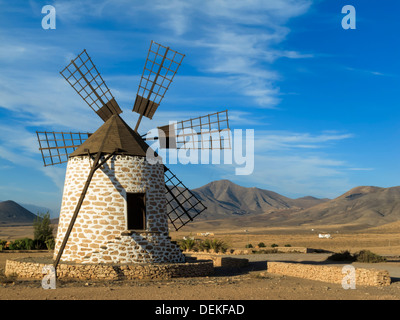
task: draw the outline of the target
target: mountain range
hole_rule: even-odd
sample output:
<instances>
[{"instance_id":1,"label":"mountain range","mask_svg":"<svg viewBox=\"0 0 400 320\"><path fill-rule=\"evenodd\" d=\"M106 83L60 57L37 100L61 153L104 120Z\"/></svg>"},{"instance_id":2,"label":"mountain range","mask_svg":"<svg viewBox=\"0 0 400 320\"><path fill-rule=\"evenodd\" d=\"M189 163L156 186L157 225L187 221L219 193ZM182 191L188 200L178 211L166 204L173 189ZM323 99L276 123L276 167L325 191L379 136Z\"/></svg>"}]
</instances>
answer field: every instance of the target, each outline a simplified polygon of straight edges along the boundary
<instances>
[{"instance_id":1,"label":"mountain range","mask_svg":"<svg viewBox=\"0 0 400 320\"><path fill-rule=\"evenodd\" d=\"M301 211L297 216L292 218L293 223L308 224L318 220L324 224L353 224L375 226L393 222L400 220L400 187L383 188L371 186L360 186L353 189L336 198Z\"/></svg>"},{"instance_id":2,"label":"mountain range","mask_svg":"<svg viewBox=\"0 0 400 320\"><path fill-rule=\"evenodd\" d=\"M238 185L228 180L218 180L191 191L203 202L207 209L184 229L205 228L209 229L214 228L270 227L274 226L329 225L349 224L365 227L374 227L400 220L400 187L383 188L371 186L362 186L354 188L334 199L321 199L310 196L294 199L286 197L275 192L258 188L249 188ZM31 224L36 216L31 212L15 202L11 200L0 202L0 224Z\"/></svg>"},{"instance_id":3,"label":"mountain range","mask_svg":"<svg viewBox=\"0 0 400 320\"><path fill-rule=\"evenodd\" d=\"M313 197L306 197L295 199L291 199L270 191L254 188L247 188L239 186L227 180L223 180L210 183L200 188L192 190L209 209L203 214L199 215L197 222L192 223L194 227L208 228L215 227L223 228L225 223L227 228L238 227L269 227L311 225L343 225L348 224L361 227L374 227L400 220L400 187L383 188L371 186L364 186L356 187L333 199L320 199Z\"/></svg>"},{"instance_id":4,"label":"mountain range","mask_svg":"<svg viewBox=\"0 0 400 320\"><path fill-rule=\"evenodd\" d=\"M330 199L320 199L310 196L294 199L286 197L274 192L257 188L256 187L250 188L243 187L228 180L218 180L199 188L191 190L202 202L208 208L205 212L199 215L199 219L220 219L232 217L265 214L273 211L287 209L293 209L298 210L308 208L327 201Z\"/></svg>"},{"instance_id":5,"label":"mountain range","mask_svg":"<svg viewBox=\"0 0 400 320\"><path fill-rule=\"evenodd\" d=\"M0 202L0 225L18 224L22 224L22 225L26 224L31 225L37 216L17 203L11 200L9 200Z\"/></svg>"}]
</instances>

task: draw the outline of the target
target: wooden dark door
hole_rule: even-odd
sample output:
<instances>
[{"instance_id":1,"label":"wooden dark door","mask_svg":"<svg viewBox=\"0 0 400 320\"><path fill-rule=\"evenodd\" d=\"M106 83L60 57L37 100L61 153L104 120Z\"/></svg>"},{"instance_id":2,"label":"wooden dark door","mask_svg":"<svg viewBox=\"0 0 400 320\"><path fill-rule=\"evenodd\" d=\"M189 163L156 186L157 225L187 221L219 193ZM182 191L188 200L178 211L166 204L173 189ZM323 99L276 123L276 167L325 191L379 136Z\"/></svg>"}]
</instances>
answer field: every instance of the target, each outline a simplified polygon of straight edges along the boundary
<instances>
[{"instance_id":1,"label":"wooden dark door","mask_svg":"<svg viewBox=\"0 0 400 320\"><path fill-rule=\"evenodd\" d=\"M146 216L145 193L127 193L127 230L145 230Z\"/></svg>"}]
</instances>

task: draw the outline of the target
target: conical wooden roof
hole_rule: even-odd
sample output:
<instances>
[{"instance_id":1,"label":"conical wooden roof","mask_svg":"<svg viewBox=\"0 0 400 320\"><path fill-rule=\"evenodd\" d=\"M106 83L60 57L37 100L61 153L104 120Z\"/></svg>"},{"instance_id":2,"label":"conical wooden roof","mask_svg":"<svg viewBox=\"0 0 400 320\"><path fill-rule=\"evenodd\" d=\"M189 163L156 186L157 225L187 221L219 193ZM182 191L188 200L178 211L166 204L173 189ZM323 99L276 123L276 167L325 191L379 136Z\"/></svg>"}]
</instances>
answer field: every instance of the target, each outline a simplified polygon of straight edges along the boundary
<instances>
[{"instance_id":1,"label":"conical wooden roof","mask_svg":"<svg viewBox=\"0 0 400 320\"><path fill-rule=\"evenodd\" d=\"M146 152L149 147L145 141L140 136L140 135L130 128L122 119L119 115L113 115L96 131L70 155L71 157L84 155L98 153L100 150L104 153L112 154L115 150L117 154L146 157Z\"/></svg>"}]
</instances>

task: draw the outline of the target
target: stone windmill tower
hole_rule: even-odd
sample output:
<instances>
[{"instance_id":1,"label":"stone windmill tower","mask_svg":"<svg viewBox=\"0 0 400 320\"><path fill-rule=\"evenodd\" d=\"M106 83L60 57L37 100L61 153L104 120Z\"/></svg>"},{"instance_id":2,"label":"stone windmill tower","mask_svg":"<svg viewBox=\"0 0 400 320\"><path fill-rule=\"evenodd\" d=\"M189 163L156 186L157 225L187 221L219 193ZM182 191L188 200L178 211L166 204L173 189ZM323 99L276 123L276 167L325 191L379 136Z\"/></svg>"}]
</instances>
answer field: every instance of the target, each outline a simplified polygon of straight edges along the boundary
<instances>
[{"instance_id":1,"label":"stone windmill tower","mask_svg":"<svg viewBox=\"0 0 400 320\"><path fill-rule=\"evenodd\" d=\"M191 221L206 208L196 196L162 163L149 161L149 155L154 157L154 152L145 141L159 139L161 148L198 148L221 149L225 146L230 147L230 136L221 134L229 131L227 111L217 113L164 126L158 129L159 136L147 139L136 132L143 116L152 118L180 65L184 56L179 53L152 41L146 61L133 110L140 115L134 131L120 116L121 110L85 49L61 73L69 83L83 99L101 118L105 123L93 133L51 132L37 132L39 146L45 166L68 162L54 256L54 267L56 268L60 260L79 263L151 263L184 262L184 257L178 246L169 239L169 223L177 230Z\"/></svg>"}]
</instances>

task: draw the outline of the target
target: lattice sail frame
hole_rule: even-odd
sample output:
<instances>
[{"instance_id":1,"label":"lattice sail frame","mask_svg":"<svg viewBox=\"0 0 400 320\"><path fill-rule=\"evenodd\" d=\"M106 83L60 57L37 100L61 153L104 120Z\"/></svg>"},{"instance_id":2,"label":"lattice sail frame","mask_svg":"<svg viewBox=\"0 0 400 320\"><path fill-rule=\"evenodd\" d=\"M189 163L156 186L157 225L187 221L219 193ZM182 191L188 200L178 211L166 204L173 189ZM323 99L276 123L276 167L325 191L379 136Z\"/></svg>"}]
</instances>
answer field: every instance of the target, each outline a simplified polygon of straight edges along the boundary
<instances>
[{"instance_id":1,"label":"lattice sail frame","mask_svg":"<svg viewBox=\"0 0 400 320\"><path fill-rule=\"evenodd\" d=\"M203 150L208 149L216 150L217 149L231 149L231 132L229 127L228 110L218 112L195 118L174 123L164 126L158 128L159 132L160 148L197 149Z\"/></svg>"},{"instance_id":2,"label":"lattice sail frame","mask_svg":"<svg viewBox=\"0 0 400 320\"><path fill-rule=\"evenodd\" d=\"M105 121L114 114L120 114L122 112L110 90L85 49L60 72L61 74L66 80L89 106L94 111Z\"/></svg>"},{"instance_id":3,"label":"lattice sail frame","mask_svg":"<svg viewBox=\"0 0 400 320\"><path fill-rule=\"evenodd\" d=\"M180 66L185 55L171 49L155 42L151 41L150 47L148 53L138 89L133 109L133 111L151 119L161 102L172 81Z\"/></svg>"},{"instance_id":4,"label":"lattice sail frame","mask_svg":"<svg viewBox=\"0 0 400 320\"><path fill-rule=\"evenodd\" d=\"M162 100L180 66L185 55L152 41L150 47L135 101L134 111L151 119ZM113 114L123 113L115 99L87 52L84 50L69 64L60 73L88 105L94 111L106 122ZM177 231L206 209L201 201L166 167L165 174L165 186L167 201L167 216L174 227ZM79 132L55 132L37 131L39 146L45 166L60 164L68 161L69 155L77 149L91 134ZM229 130L226 112L226 128L221 131ZM183 130L185 128L184 121L181 121ZM177 138L183 138L183 135L178 135ZM218 123L224 122L218 119ZM175 128L171 127L171 133ZM185 146L188 143L182 142ZM209 125L213 124L210 120ZM192 120L200 119L201 117Z\"/></svg>"},{"instance_id":5,"label":"lattice sail frame","mask_svg":"<svg viewBox=\"0 0 400 320\"><path fill-rule=\"evenodd\" d=\"M166 193L167 207L167 214L170 221L176 231L177 231L192 220L202 212L207 209L206 208L203 203L196 197L194 193L189 190L176 175L172 173L169 169L165 167L165 173L164 171Z\"/></svg>"},{"instance_id":6,"label":"lattice sail frame","mask_svg":"<svg viewBox=\"0 0 400 320\"><path fill-rule=\"evenodd\" d=\"M37 137L39 144L39 149L41 152L44 164L44 166L47 166L65 163L68 161L69 155L77 149L92 133L70 132L54 132L36 131Z\"/></svg>"}]
</instances>

